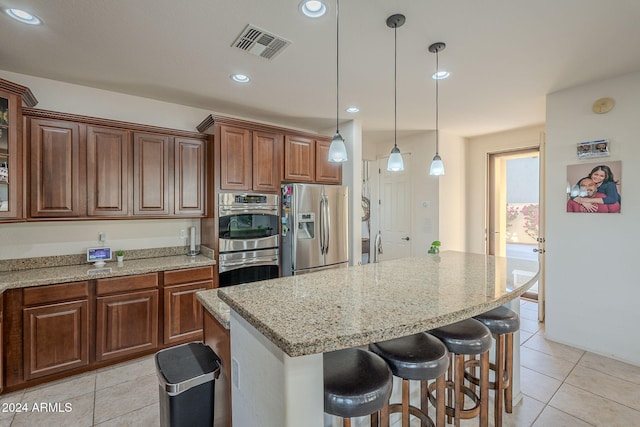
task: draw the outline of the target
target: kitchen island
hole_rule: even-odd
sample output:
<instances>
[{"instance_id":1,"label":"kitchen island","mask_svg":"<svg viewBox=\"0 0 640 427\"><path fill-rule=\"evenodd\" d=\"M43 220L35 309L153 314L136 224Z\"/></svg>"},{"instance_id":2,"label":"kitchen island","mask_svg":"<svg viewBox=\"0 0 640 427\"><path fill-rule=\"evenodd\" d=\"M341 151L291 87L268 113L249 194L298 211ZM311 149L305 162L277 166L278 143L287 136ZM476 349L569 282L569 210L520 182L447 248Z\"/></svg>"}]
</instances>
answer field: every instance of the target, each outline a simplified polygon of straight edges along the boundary
<instances>
[{"instance_id":1,"label":"kitchen island","mask_svg":"<svg viewBox=\"0 0 640 427\"><path fill-rule=\"evenodd\" d=\"M237 427L261 425L279 427L304 425L319 427L323 425L323 396L322 353L404 336L453 323L508 303L521 295L538 279L538 264L531 261L449 251L437 254L331 270L219 289L216 295L231 307L230 317L233 423ZM202 301L206 298L207 291L197 297Z\"/></svg>"}]
</instances>

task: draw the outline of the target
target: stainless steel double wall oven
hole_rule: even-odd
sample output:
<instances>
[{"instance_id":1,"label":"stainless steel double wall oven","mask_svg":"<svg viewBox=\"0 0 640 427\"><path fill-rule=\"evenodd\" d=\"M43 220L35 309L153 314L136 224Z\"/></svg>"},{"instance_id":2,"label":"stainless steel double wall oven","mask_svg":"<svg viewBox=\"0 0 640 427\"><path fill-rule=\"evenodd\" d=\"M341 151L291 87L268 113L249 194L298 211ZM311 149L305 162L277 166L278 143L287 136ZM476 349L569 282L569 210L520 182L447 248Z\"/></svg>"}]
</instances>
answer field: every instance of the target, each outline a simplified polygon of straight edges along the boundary
<instances>
[{"instance_id":1,"label":"stainless steel double wall oven","mask_svg":"<svg viewBox=\"0 0 640 427\"><path fill-rule=\"evenodd\" d=\"M221 193L219 197L219 242L218 246L219 256L219 287L275 278L279 277L279 195L269 194Z\"/></svg>"}]
</instances>

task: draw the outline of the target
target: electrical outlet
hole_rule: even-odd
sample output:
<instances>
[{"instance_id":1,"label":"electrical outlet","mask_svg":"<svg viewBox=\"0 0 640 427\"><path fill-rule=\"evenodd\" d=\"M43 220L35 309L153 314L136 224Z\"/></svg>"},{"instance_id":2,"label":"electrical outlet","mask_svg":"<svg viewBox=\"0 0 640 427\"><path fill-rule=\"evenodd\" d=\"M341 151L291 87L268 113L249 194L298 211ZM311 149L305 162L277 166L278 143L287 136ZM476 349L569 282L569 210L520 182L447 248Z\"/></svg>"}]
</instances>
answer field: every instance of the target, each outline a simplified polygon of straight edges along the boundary
<instances>
[{"instance_id":1,"label":"electrical outlet","mask_svg":"<svg viewBox=\"0 0 640 427\"><path fill-rule=\"evenodd\" d=\"M99 242L101 243L105 243L107 240L107 234L104 232L100 232L98 233L99 237Z\"/></svg>"},{"instance_id":2,"label":"electrical outlet","mask_svg":"<svg viewBox=\"0 0 640 427\"><path fill-rule=\"evenodd\" d=\"M232 358L232 364L231 368L232 382L233 386L237 389L239 389L239 365L236 359Z\"/></svg>"},{"instance_id":3,"label":"electrical outlet","mask_svg":"<svg viewBox=\"0 0 640 427\"><path fill-rule=\"evenodd\" d=\"M185 239L186 237L186 230L184 229L180 229L180 234L179 234L181 239Z\"/></svg>"}]
</instances>

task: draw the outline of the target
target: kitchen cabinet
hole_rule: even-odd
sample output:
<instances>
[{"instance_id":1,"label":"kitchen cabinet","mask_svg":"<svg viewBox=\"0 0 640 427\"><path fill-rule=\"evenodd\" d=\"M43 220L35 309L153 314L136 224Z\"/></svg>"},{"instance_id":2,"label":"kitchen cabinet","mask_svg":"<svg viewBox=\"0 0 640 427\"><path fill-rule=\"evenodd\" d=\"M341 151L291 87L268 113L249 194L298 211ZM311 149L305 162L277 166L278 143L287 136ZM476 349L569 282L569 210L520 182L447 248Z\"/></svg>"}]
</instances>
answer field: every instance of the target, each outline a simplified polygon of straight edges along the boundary
<instances>
[{"instance_id":1,"label":"kitchen cabinet","mask_svg":"<svg viewBox=\"0 0 640 427\"><path fill-rule=\"evenodd\" d=\"M133 156L134 164L133 170L134 180L134 215L165 216L170 215L170 200L169 149L170 137L165 135L134 133L134 152Z\"/></svg>"},{"instance_id":2,"label":"kitchen cabinet","mask_svg":"<svg viewBox=\"0 0 640 427\"><path fill-rule=\"evenodd\" d=\"M88 281L74 283L28 288L23 289L23 328L24 380L29 380L89 365L89 351L90 337L89 324Z\"/></svg>"},{"instance_id":3,"label":"kitchen cabinet","mask_svg":"<svg viewBox=\"0 0 640 427\"><path fill-rule=\"evenodd\" d=\"M285 157L284 162L284 180L294 182L313 182L315 178L315 160L316 156L315 145L315 140L307 137L292 135L285 135L284 146Z\"/></svg>"},{"instance_id":4,"label":"kitchen cabinet","mask_svg":"<svg viewBox=\"0 0 640 427\"><path fill-rule=\"evenodd\" d=\"M163 283L163 303L164 307L163 341L165 345L198 340L203 340L203 311L202 306L196 298L195 292L213 288L213 267L202 267L198 268L165 272Z\"/></svg>"},{"instance_id":5,"label":"kitchen cabinet","mask_svg":"<svg viewBox=\"0 0 640 427\"><path fill-rule=\"evenodd\" d=\"M80 127L77 123L57 120L31 119L30 124L30 174L31 178L30 207L30 217L81 217L86 211L85 185L86 181L85 145L80 145Z\"/></svg>"},{"instance_id":6,"label":"kitchen cabinet","mask_svg":"<svg viewBox=\"0 0 640 427\"><path fill-rule=\"evenodd\" d=\"M233 126L221 125L220 130L220 189L225 190L250 190L266 192L279 192L280 188L282 140L282 135L274 132L259 131Z\"/></svg>"},{"instance_id":7,"label":"kitchen cabinet","mask_svg":"<svg viewBox=\"0 0 640 427\"><path fill-rule=\"evenodd\" d=\"M104 361L145 352L156 348L158 335L158 276L157 273L96 280L96 361Z\"/></svg>"},{"instance_id":8,"label":"kitchen cabinet","mask_svg":"<svg viewBox=\"0 0 640 427\"><path fill-rule=\"evenodd\" d=\"M22 108L23 104L30 106L36 105L37 101L29 89L0 78L0 222L15 221L23 220L25 215L23 201L24 170L25 170L23 142L23 129Z\"/></svg>"},{"instance_id":9,"label":"kitchen cabinet","mask_svg":"<svg viewBox=\"0 0 640 427\"><path fill-rule=\"evenodd\" d=\"M109 217L120 217L130 215L130 197L131 193L129 189L131 158L131 137L129 131L120 129L96 126L87 126L86 148L87 168L87 216L92 217L98 216Z\"/></svg>"},{"instance_id":10,"label":"kitchen cabinet","mask_svg":"<svg viewBox=\"0 0 640 427\"><path fill-rule=\"evenodd\" d=\"M315 182L319 183L334 184L342 184L342 163L333 163L328 161L328 154L331 142L330 140L316 139L316 145Z\"/></svg>"},{"instance_id":11,"label":"kitchen cabinet","mask_svg":"<svg viewBox=\"0 0 640 427\"><path fill-rule=\"evenodd\" d=\"M205 214L205 163L206 145L204 141L195 139L176 137L174 143L174 169L175 173L174 186L175 197L174 206L174 215L201 216Z\"/></svg>"},{"instance_id":12,"label":"kitchen cabinet","mask_svg":"<svg viewBox=\"0 0 640 427\"><path fill-rule=\"evenodd\" d=\"M231 379L230 331L220 324L206 309L204 312L204 340L205 344L212 348L221 360L221 370L219 376L215 381L214 418L214 427L230 427L232 424Z\"/></svg>"}]
</instances>

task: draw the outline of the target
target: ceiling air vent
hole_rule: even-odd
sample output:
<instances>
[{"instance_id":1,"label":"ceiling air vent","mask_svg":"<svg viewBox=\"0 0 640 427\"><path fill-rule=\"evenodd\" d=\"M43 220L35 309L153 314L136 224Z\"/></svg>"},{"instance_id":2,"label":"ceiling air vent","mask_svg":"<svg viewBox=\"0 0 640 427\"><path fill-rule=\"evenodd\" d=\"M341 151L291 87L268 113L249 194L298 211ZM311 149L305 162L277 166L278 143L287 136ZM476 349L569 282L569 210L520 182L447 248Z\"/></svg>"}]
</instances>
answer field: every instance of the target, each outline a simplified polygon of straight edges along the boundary
<instances>
[{"instance_id":1,"label":"ceiling air vent","mask_svg":"<svg viewBox=\"0 0 640 427\"><path fill-rule=\"evenodd\" d=\"M270 60L272 59L292 42L268 32L259 28L249 24L242 32L238 38L231 45L256 56Z\"/></svg>"}]
</instances>

